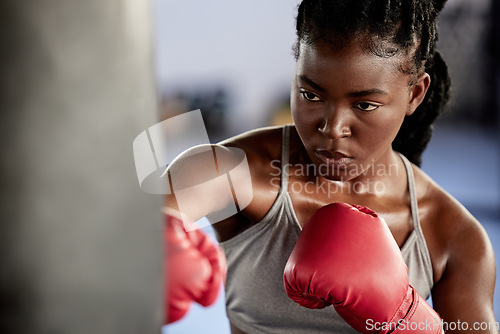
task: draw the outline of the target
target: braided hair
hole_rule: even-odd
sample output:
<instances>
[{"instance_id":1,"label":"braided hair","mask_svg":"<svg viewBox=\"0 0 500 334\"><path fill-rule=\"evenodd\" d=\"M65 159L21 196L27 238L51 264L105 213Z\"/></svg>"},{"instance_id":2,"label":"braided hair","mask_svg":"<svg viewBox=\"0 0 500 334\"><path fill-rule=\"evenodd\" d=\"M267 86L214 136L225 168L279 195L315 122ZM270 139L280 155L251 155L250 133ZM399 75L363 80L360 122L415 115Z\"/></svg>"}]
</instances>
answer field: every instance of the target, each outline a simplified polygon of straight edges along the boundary
<instances>
[{"instance_id":1,"label":"braided hair","mask_svg":"<svg viewBox=\"0 0 500 334\"><path fill-rule=\"evenodd\" d=\"M437 25L437 17L447 0L303 0L299 6L296 24L297 42L294 47L295 57L298 58L300 49L299 44L304 43L312 45L319 41L341 48L354 38L363 38L368 52L381 57L390 57L396 54L405 54L409 64L401 64L400 69L403 73L411 75L410 85L414 84L419 74L427 72L431 78L431 84L423 101L412 115L406 117L392 145L395 150L405 155L411 161L420 167L422 154L432 135L433 123L442 112L449 98L450 82L447 66L440 54L436 49L436 42L438 38Z\"/></svg>"}]
</instances>

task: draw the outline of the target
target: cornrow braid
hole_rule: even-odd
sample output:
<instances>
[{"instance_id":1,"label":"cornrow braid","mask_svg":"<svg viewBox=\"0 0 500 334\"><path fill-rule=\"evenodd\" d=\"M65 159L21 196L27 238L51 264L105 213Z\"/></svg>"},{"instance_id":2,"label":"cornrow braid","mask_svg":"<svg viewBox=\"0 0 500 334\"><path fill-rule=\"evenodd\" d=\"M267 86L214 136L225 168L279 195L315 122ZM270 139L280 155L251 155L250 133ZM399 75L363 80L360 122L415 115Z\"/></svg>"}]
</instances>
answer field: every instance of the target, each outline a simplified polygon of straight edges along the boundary
<instances>
[{"instance_id":1,"label":"cornrow braid","mask_svg":"<svg viewBox=\"0 0 500 334\"><path fill-rule=\"evenodd\" d=\"M407 56L411 64L402 64L400 69L404 73L412 75L410 85L414 83L419 74L426 72L431 76L431 83L424 100L411 116L406 117L392 145L395 150L400 152L417 165L421 165L421 156L431 138L433 128L432 124L442 112L449 98L450 80L446 64L436 48L436 44L438 37L437 18L447 0L304 0L299 4L296 25L297 42L294 47L296 59L299 55L299 43L314 44L319 41L328 43L336 47L341 47L348 44L351 39L361 37L367 39L366 47L369 52L381 57L390 57L396 54L402 54Z\"/></svg>"}]
</instances>

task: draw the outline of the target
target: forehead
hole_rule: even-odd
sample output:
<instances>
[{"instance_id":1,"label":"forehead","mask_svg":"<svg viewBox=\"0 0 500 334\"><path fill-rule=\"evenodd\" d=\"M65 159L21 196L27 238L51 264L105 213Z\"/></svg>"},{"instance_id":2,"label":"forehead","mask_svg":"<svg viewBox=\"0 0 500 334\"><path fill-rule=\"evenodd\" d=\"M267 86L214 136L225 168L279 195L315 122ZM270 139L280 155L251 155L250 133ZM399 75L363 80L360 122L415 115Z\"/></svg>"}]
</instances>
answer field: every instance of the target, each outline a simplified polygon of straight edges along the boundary
<instances>
[{"instance_id":1,"label":"forehead","mask_svg":"<svg viewBox=\"0 0 500 334\"><path fill-rule=\"evenodd\" d=\"M409 83L409 76L403 73L399 70L401 65L404 60L401 56L395 55L388 57L382 57L371 53L359 43L353 42L340 48L335 48L325 43L317 43L313 44L301 43L299 55L296 67L296 74L306 76L325 85L334 81L338 82L345 87L347 85L354 89L359 88L365 88L368 86L389 86L405 84Z\"/></svg>"}]
</instances>

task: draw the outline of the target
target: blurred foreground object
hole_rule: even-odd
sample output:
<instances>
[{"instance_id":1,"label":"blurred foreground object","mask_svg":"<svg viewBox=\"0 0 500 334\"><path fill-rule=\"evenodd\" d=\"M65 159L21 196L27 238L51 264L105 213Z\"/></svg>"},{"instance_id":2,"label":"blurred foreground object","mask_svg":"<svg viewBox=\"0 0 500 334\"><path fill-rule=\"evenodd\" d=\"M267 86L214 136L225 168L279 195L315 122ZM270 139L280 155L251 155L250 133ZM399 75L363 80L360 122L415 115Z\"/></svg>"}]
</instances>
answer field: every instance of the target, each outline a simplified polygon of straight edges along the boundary
<instances>
[{"instance_id":1,"label":"blurred foreground object","mask_svg":"<svg viewBox=\"0 0 500 334\"><path fill-rule=\"evenodd\" d=\"M1 156L0 219L1 223L0 242L0 333L24 333L119 334L159 333L162 325L162 233L161 198L145 194L138 188L132 153L132 141L139 131L157 122L157 101L152 60L150 1L31 1L0 1L1 42L0 63L0 151Z\"/></svg>"}]
</instances>

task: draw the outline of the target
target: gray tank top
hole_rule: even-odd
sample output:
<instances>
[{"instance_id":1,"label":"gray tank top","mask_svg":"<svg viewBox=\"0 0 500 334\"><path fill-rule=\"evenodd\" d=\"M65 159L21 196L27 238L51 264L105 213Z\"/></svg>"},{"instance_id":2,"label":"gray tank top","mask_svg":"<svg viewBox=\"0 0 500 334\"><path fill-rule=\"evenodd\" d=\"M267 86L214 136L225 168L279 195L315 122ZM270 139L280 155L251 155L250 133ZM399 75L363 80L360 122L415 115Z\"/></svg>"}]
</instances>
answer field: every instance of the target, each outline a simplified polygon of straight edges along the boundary
<instances>
[{"instance_id":1,"label":"gray tank top","mask_svg":"<svg viewBox=\"0 0 500 334\"><path fill-rule=\"evenodd\" d=\"M220 243L227 257L228 273L225 287L226 309L228 318L236 326L248 334L259 333L269 334L342 333L358 333L344 322L331 306L320 310L312 310L300 306L287 297L284 287L283 278L284 267L293 249L301 230L288 191L288 165L290 126L285 126L283 130L282 159L281 187L275 202L262 220L236 236ZM424 298L428 298L433 284L433 275L431 261L419 221L413 174L409 161L400 154L406 168L411 202L411 212L413 223L413 230L400 250L409 269L409 282Z\"/></svg>"}]
</instances>

